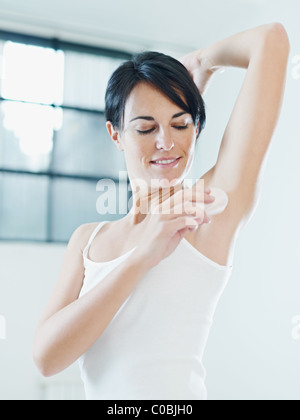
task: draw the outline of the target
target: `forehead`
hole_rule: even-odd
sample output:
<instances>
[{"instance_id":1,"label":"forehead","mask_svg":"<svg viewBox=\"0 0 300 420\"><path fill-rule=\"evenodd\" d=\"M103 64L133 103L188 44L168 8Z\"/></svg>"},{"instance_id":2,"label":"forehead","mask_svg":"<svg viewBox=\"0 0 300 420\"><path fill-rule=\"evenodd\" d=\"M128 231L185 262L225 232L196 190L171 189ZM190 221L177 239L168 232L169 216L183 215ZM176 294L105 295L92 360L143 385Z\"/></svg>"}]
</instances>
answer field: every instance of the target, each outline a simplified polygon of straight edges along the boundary
<instances>
[{"instance_id":1,"label":"forehead","mask_svg":"<svg viewBox=\"0 0 300 420\"><path fill-rule=\"evenodd\" d=\"M135 87L127 99L125 107L125 121L129 119L133 118L137 115L147 115L154 116L154 114L161 114L162 112L166 114L173 114L182 111L182 109L172 101L157 88L146 83L142 82Z\"/></svg>"}]
</instances>

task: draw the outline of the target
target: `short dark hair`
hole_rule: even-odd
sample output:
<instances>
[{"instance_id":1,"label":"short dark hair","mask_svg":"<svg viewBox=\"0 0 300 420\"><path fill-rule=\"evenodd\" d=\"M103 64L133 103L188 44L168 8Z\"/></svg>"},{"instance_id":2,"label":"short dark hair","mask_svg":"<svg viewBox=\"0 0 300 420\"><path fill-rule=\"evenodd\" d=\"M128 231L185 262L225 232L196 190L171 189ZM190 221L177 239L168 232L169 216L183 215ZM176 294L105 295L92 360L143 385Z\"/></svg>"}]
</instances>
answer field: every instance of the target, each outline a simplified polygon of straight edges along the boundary
<instances>
[{"instance_id":1,"label":"short dark hair","mask_svg":"<svg viewBox=\"0 0 300 420\"><path fill-rule=\"evenodd\" d=\"M191 114L195 126L200 123L199 135L205 125L206 117L204 101L198 89L188 71L183 64L174 58L161 53L149 51L134 55L132 59L122 64L112 75L108 83L105 97L106 111L105 109L106 120L111 122L114 127L118 129L123 129L125 107L127 99L134 88L141 82L145 82L157 88L183 110ZM184 101L180 95L186 100Z\"/></svg>"}]
</instances>

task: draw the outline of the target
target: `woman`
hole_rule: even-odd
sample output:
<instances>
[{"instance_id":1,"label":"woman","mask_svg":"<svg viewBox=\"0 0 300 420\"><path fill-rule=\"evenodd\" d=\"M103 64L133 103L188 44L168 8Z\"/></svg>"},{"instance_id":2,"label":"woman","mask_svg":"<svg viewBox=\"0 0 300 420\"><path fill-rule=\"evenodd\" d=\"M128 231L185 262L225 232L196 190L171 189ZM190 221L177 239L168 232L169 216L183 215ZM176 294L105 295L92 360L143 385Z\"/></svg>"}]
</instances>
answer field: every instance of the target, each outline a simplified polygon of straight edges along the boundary
<instances>
[{"instance_id":1,"label":"woman","mask_svg":"<svg viewBox=\"0 0 300 420\"><path fill-rule=\"evenodd\" d=\"M158 53L145 53L119 67L110 80L106 97L107 129L116 146L124 152L130 181L133 188L133 207L126 217L115 222L83 225L76 229L69 242L56 288L45 310L36 333L33 358L44 376L54 375L79 359L88 399L206 399L205 374L201 361L216 305L230 275L234 246L238 233L252 216L260 195L264 163L279 113L283 95L289 51L288 37L282 24L266 24L237 34L184 57L182 63ZM191 188L185 188L184 182L193 162L195 145L205 121L205 112L201 95L215 70L225 66L247 68L246 77L224 134L216 164ZM205 211L214 205L210 192L224 190L228 198L224 211L210 218Z\"/></svg>"}]
</instances>

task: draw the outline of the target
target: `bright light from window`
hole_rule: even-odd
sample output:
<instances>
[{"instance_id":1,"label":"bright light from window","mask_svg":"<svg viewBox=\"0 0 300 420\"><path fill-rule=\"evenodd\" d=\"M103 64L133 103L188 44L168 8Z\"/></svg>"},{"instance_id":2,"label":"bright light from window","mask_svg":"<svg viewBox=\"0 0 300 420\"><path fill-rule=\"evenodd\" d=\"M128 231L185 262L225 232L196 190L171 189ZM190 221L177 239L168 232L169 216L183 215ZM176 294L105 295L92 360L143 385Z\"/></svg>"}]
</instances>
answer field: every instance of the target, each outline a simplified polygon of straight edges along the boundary
<instances>
[{"instance_id":1,"label":"bright light from window","mask_svg":"<svg viewBox=\"0 0 300 420\"><path fill-rule=\"evenodd\" d=\"M59 105L63 103L64 76L64 55L62 51L11 42L6 42L3 47L1 96L5 99L43 104L47 105L54 104ZM53 146L53 131L62 128L62 110L43 105L27 104L16 102L3 102L4 119L3 123L5 129L14 133L15 137L19 139L19 146L21 151L33 160L37 160L39 156L51 153Z\"/></svg>"},{"instance_id":2,"label":"bright light from window","mask_svg":"<svg viewBox=\"0 0 300 420\"><path fill-rule=\"evenodd\" d=\"M1 94L5 99L9 99L48 104L62 104L63 100L64 62L64 53L61 51L56 51L52 49L39 47L11 42L6 42L3 49L3 77L2 81Z\"/></svg>"},{"instance_id":3,"label":"bright light from window","mask_svg":"<svg viewBox=\"0 0 300 420\"><path fill-rule=\"evenodd\" d=\"M27 104L11 102L3 102L4 119L3 124L5 129L13 132L15 137L19 139L19 147L24 154L33 158L41 155L51 153L53 146L53 130L59 130L62 125L63 110L59 109L54 109L51 107L32 104Z\"/></svg>"}]
</instances>

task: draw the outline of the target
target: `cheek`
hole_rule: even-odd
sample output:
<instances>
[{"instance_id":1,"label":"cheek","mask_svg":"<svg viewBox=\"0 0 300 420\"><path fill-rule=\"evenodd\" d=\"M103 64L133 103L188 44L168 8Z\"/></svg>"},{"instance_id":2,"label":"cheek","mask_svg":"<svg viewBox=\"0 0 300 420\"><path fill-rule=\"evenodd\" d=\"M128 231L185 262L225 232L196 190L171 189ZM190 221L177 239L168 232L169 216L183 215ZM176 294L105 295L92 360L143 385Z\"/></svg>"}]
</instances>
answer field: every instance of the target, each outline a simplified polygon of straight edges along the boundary
<instances>
[{"instance_id":1,"label":"cheek","mask_svg":"<svg viewBox=\"0 0 300 420\"><path fill-rule=\"evenodd\" d=\"M141 143L137 141L133 141L131 142L126 144L125 151L125 155L126 163L137 167L140 166L150 160L151 160L151 152L145 145L139 144Z\"/></svg>"},{"instance_id":2,"label":"cheek","mask_svg":"<svg viewBox=\"0 0 300 420\"><path fill-rule=\"evenodd\" d=\"M193 155L195 151L196 140L196 136L194 132L186 136L183 143L182 142L182 146L188 156L191 155Z\"/></svg>"}]
</instances>

